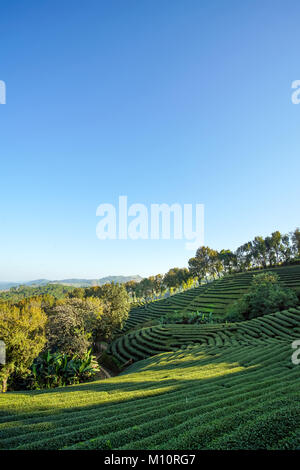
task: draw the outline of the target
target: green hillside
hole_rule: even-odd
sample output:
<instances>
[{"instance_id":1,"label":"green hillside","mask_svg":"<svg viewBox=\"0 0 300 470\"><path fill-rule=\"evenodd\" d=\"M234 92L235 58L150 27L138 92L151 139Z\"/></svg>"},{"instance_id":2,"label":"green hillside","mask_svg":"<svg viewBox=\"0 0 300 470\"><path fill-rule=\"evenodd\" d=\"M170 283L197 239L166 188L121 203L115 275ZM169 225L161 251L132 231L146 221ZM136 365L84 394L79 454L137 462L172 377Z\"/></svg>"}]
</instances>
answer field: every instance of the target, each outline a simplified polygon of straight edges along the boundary
<instances>
[{"instance_id":1,"label":"green hillside","mask_svg":"<svg viewBox=\"0 0 300 470\"><path fill-rule=\"evenodd\" d=\"M235 323L211 325L190 325L176 324L143 328L126 335L122 336L111 344L108 351L112 354L122 363L124 363L131 359L137 361L159 353L197 344L209 347L230 347L235 346L267 344L276 341L285 341L300 338L300 325L299 310L295 309L290 309L285 311L279 312L239 323Z\"/></svg>"},{"instance_id":2,"label":"green hillside","mask_svg":"<svg viewBox=\"0 0 300 470\"><path fill-rule=\"evenodd\" d=\"M237 299L247 291L254 275L258 273L271 271L277 273L284 284L288 287L300 287L300 265L297 265L256 271L250 271L239 274L230 275L201 286L176 294L165 299L152 302L145 306L137 307L132 309L123 330L125 332L150 320L156 319L167 313L177 311L186 311L193 312L197 311L206 312L213 312L215 316L222 318L228 305Z\"/></svg>"},{"instance_id":3,"label":"green hillside","mask_svg":"<svg viewBox=\"0 0 300 470\"><path fill-rule=\"evenodd\" d=\"M300 307L241 323L228 325L225 329L220 325L213 327L199 326L195 332L192 328L175 325L157 330L149 329L148 342L153 354L158 351L153 346L157 344L172 349L183 344L188 345L183 348L162 353L135 363L119 376L102 381L46 391L22 392L9 393L0 398L0 449L239 449L300 449L300 380L299 367L291 363L292 341L300 336ZM191 346L190 341L198 342Z\"/></svg>"},{"instance_id":4,"label":"green hillside","mask_svg":"<svg viewBox=\"0 0 300 470\"><path fill-rule=\"evenodd\" d=\"M126 328L137 327L119 336L109 347L108 352L124 365L130 360L134 362L118 376L73 386L40 391L11 392L0 396L0 449L178 449L300 449L300 381L299 366L292 362L293 342L300 339L300 306L240 322L195 325L181 324L168 324L137 328L139 324L175 310L190 311L207 309L222 319L227 305L246 291L255 271L224 278L141 308L133 310ZM276 268L281 282L290 287L300 287L300 266Z\"/></svg>"}]
</instances>

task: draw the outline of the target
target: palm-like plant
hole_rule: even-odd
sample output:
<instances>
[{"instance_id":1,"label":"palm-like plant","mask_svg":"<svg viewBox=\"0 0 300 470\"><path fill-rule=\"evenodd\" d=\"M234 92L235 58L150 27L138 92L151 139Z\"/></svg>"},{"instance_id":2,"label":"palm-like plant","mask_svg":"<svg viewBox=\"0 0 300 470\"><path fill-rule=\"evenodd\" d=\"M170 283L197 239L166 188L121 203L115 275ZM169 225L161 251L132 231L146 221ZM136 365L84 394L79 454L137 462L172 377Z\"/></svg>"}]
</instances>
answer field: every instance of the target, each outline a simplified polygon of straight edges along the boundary
<instances>
[{"instance_id":1,"label":"palm-like plant","mask_svg":"<svg viewBox=\"0 0 300 470\"><path fill-rule=\"evenodd\" d=\"M47 351L40 355L34 362L31 369L31 388L37 389L48 388L53 388L58 386L62 386L79 383L87 380L94 376L100 369L98 364L93 355L90 349L83 357L81 357L75 354L71 356L57 352L53 353Z\"/></svg>"}]
</instances>

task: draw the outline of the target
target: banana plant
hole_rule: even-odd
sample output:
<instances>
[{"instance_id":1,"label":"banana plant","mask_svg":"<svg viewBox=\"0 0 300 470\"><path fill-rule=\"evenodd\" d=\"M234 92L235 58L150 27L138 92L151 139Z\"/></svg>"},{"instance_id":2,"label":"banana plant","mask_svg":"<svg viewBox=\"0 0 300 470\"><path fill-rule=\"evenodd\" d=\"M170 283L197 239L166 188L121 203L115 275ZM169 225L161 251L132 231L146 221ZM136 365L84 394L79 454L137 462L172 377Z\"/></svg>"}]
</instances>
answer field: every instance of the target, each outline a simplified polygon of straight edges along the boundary
<instances>
[{"instance_id":1,"label":"banana plant","mask_svg":"<svg viewBox=\"0 0 300 470\"><path fill-rule=\"evenodd\" d=\"M47 351L39 356L32 365L31 372L30 388L40 389L45 388L50 388L78 383L85 381L91 378L100 370L97 362L92 354L90 349L83 357L73 354L72 356L58 352L54 353Z\"/></svg>"}]
</instances>

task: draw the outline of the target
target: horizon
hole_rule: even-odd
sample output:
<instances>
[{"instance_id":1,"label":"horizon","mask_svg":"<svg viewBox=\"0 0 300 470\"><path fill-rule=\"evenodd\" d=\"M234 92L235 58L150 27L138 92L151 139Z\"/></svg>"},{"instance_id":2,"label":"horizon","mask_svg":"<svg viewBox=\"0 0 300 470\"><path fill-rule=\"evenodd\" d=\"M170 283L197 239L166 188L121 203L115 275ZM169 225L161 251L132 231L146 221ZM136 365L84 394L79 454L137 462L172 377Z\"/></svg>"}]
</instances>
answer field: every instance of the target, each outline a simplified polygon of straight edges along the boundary
<instances>
[{"instance_id":1,"label":"horizon","mask_svg":"<svg viewBox=\"0 0 300 470\"><path fill-rule=\"evenodd\" d=\"M26 280L18 281L9 281L11 280L5 281L0 280L0 284L3 283L14 283L18 284L32 282L39 281L43 281L56 282L56 281L60 282L68 280L86 280L88 281L99 280L111 277L138 277L142 277L137 274L129 275L131 274L127 275L110 275L99 277L93 278L89 278L71 277L73 278L68 277L60 279L56 279L40 278Z\"/></svg>"},{"instance_id":2,"label":"horizon","mask_svg":"<svg viewBox=\"0 0 300 470\"><path fill-rule=\"evenodd\" d=\"M135 272L142 277L163 273L176 266L184 268L197 249L186 250L186 239L98 239L96 231L99 218L95 213L101 204L116 206L120 196L127 195L129 205L139 204L148 208L155 204L204 205L204 244L214 249L234 249L257 235L266 236L277 230L286 234L299 226L299 144L300 110L297 101L300 72L294 49L299 40L298 16L300 4L295 0L285 3L271 0L198 2L166 1L140 2L133 0L126 4L120 0L105 2L90 1L88 6L79 1L46 3L30 0L23 4L5 3L2 8L0 22L1 39L5 45L1 54L0 83L4 84L0 98L0 123L2 178L2 214L0 282L26 282L39 279L60 280L75 278L96 279L108 276L129 276L127 272Z\"/></svg>"}]
</instances>

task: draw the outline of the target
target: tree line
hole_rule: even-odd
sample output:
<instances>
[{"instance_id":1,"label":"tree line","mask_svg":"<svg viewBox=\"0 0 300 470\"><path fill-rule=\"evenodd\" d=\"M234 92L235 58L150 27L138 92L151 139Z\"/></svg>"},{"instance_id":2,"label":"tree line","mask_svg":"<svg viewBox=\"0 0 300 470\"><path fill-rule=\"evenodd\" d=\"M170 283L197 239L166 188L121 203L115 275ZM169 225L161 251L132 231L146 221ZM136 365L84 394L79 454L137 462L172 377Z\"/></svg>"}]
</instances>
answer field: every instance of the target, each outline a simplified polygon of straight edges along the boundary
<instances>
[{"instance_id":1,"label":"tree line","mask_svg":"<svg viewBox=\"0 0 300 470\"><path fill-rule=\"evenodd\" d=\"M188 261L190 274L201 280L203 279L220 277L225 274L231 274L235 272L241 272L253 269L259 269L276 266L284 264L289 264L300 259L300 232L298 228L288 234L282 234L278 231L273 232L270 236L265 237L257 236L252 240L245 243L237 248L235 252L224 248L220 251L214 250L208 247L201 247L196 251L196 255Z\"/></svg>"},{"instance_id":2,"label":"tree line","mask_svg":"<svg viewBox=\"0 0 300 470\"><path fill-rule=\"evenodd\" d=\"M197 249L195 256L189 259L188 264L188 268L180 268L176 267L171 269L164 275L160 274L148 277L139 282L135 281L126 282L125 286L128 292L133 298L150 300L156 297L158 298L167 294L171 294L179 290L184 290L192 287L202 282L236 272L241 272L253 269L257 269L277 266L283 264L289 264L297 261L300 257L300 231L297 227L293 232L286 234L276 231L267 237L257 236L252 240L245 243L233 251L226 249L218 251L206 246L202 246Z\"/></svg>"},{"instance_id":3,"label":"tree line","mask_svg":"<svg viewBox=\"0 0 300 470\"><path fill-rule=\"evenodd\" d=\"M47 380L47 384L72 383L76 380L85 380L88 375L79 375L88 359L88 372L91 373L90 366L92 358L88 355L91 350L95 351L97 343L110 340L117 329L122 328L128 316L130 305L130 298L124 286L112 283L96 287L81 289L74 289L62 299L57 299L49 294L23 299L15 303L11 302L1 302L0 307L0 339L5 342L6 350L6 363L0 366L0 392L22 388L27 388L34 384L42 385L42 379L34 371L47 369L44 375ZM57 370L62 369L64 363L63 371L69 373L68 381L61 382L55 375ZM49 371L51 367L53 377L49 383Z\"/></svg>"}]
</instances>

